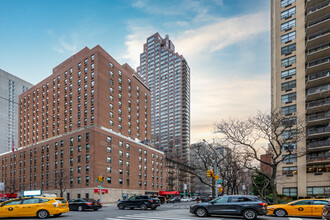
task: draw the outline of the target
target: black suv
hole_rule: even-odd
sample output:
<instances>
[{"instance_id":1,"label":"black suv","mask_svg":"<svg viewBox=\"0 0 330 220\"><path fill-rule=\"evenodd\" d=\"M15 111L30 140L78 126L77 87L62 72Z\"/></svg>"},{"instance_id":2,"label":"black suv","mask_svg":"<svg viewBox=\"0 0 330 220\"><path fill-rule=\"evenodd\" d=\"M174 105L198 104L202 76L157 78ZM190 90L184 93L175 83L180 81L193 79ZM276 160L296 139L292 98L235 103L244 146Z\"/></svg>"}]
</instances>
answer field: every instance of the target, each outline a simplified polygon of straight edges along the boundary
<instances>
[{"instance_id":1,"label":"black suv","mask_svg":"<svg viewBox=\"0 0 330 220\"><path fill-rule=\"evenodd\" d=\"M117 205L118 208L120 209L131 208L129 209L140 208L145 210L148 208L152 208L150 209L155 210L159 205L160 207L160 201L158 198L154 198L149 196L140 195L138 196L133 196L126 200L120 201Z\"/></svg>"},{"instance_id":2,"label":"black suv","mask_svg":"<svg viewBox=\"0 0 330 220\"><path fill-rule=\"evenodd\" d=\"M255 196L239 195L234 195L230 196L222 196L210 201L211 202L200 203L190 206L190 212L200 217L208 216L213 214L220 215L238 215L242 216L246 219L256 219L258 215L263 215L267 214L266 203L261 199Z\"/></svg>"}]
</instances>

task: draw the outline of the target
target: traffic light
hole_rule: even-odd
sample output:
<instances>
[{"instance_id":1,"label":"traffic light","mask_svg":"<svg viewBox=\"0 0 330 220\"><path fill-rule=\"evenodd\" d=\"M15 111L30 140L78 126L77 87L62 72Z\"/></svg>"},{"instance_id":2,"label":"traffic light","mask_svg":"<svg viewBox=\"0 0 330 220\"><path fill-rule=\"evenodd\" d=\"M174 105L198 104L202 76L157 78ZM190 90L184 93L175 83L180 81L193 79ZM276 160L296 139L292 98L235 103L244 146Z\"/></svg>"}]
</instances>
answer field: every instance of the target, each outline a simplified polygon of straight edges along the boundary
<instances>
[{"instance_id":1,"label":"traffic light","mask_svg":"<svg viewBox=\"0 0 330 220\"><path fill-rule=\"evenodd\" d=\"M97 178L97 182L104 182L104 177L102 176L100 176Z\"/></svg>"},{"instance_id":2,"label":"traffic light","mask_svg":"<svg viewBox=\"0 0 330 220\"><path fill-rule=\"evenodd\" d=\"M213 177L217 180L219 180L219 176L217 175L216 175Z\"/></svg>"},{"instance_id":3,"label":"traffic light","mask_svg":"<svg viewBox=\"0 0 330 220\"><path fill-rule=\"evenodd\" d=\"M221 192L225 189L223 187L219 187L218 190L218 192Z\"/></svg>"},{"instance_id":4,"label":"traffic light","mask_svg":"<svg viewBox=\"0 0 330 220\"><path fill-rule=\"evenodd\" d=\"M214 173L213 175L213 170L207 170L207 177L213 177Z\"/></svg>"}]
</instances>

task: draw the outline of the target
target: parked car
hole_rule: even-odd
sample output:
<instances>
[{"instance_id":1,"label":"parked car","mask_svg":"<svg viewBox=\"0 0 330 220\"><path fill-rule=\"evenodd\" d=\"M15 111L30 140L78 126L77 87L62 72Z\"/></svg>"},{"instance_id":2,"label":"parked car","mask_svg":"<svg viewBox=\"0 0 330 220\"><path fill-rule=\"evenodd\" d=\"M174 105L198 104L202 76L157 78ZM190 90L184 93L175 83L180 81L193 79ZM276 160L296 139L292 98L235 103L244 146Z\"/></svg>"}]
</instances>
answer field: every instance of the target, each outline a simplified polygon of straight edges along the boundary
<instances>
[{"instance_id":1,"label":"parked car","mask_svg":"<svg viewBox=\"0 0 330 220\"><path fill-rule=\"evenodd\" d=\"M193 200L191 198L185 197L183 198L181 198L181 202L191 202Z\"/></svg>"},{"instance_id":2,"label":"parked car","mask_svg":"<svg viewBox=\"0 0 330 220\"><path fill-rule=\"evenodd\" d=\"M322 214L324 206L327 205L330 200L326 199L301 199L303 200L298 200L290 202L291 203L283 204L270 205L267 207L268 213L268 214L278 216L276 217L293 216L307 216L318 217L322 217Z\"/></svg>"},{"instance_id":3,"label":"parked car","mask_svg":"<svg viewBox=\"0 0 330 220\"><path fill-rule=\"evenodd\" d=\"M329 202L325 205L324 206L322 214L322 219L325 220L330 220L330 202Z\"/></svg>"},{"instance_id":4,"label":"parked car","mask_svg":"<svg viewBox=\"0 0 330 220\"><path fill-rule=\"evenodd\" d=\"M196 196L192 196L191 199L192 201L196 201L197 197Z\"/></svg>"},{"instance_id":5,"label":"parked car","mask_svg":"<svg viewBox=\"0 0 330 220\"><path fill-rule=\"evenodd\" d=\"M239 195L233 195L231 196L225 196L219 197L209 202L200 203L190 206L190 212L194 214L199 217L209 216L213 214L222 215L238 215L242 216L246 219L256 219L258 215L263 215L267 214L266 203L261 199L255 196Z\"/></svg>"},{"instance_id":6,"label":"parked car","mask_svg":"<svg viewBox=\"0 0 330 220\"><path fill-rule=\"evenodd\" d=\"M133 196L126 200L125 200L118 202L117 207L120 209L131 208L129 209L139 208L145 210L147 210L147 208L152 208L150 209L155 210L159 205L160 207L160 201L158 198L154 198L149 196L140 195L138 196Z\"/></svg>"},{"instance_id":7,"label":"parked car","mask_svg":"<svg viewBox=\"0 0 330 220\"><path fill-rule=\"evenodd\" d=\"M157 198L159 199L161 204L164 204L166 202L166 198L163 196L158 196Z\"/></svg>"},{"instance_id":8,"label":"parked car","mask_svg":"<svg viewBox=\"0 0 330 220\"><path fill-rule=\"evenodd\" d=\"M57 197L21 197L23 198L9 200L4 202L0 203L0 217L8 218L9 217L37 217L41 219L45 219L52 215L56 217L61 215L63 213L69 212L68 204L63 198Z\"/></svg>"},{"instance_id":9,"label":"parked car","mask_svg":"<svg viewBox=\"0 0 330 220\"><path fill-rule=\"evenodd\" d=\"M70 211L74 211L76 210L80 212L84 210L89 209L96 211L102 208L102 204L98 202L93 199L86 199L79 198L75 199L69 200L69 205Z\"/></svg>"},{"instance_id":10,"label":"parked car","mask_svg":"<svg viewBox=\"0 0 330 220\"><path fill-rule=\"evenodd\" d=\"M174 197L174 198L169 199L168 198L167 203L174 203L181 202L181 199L178 197Z\"/></svg>"}]
</instances>

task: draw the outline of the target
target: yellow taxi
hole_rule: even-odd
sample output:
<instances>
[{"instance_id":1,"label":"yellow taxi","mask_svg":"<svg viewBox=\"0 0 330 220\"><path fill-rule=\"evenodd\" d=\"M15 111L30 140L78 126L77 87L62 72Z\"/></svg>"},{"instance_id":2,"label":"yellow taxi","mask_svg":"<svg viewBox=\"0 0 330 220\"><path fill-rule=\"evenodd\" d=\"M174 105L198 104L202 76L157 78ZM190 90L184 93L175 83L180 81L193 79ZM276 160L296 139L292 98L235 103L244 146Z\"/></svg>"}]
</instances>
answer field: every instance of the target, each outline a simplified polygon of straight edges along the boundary
<instances>
[{"instance_id":1,"label":"yellow taxi","mask_svg":"<svg viewBox=\"0 0 330 220\"><path fill-rule=\"evenodd\" d=\"M281 204L271 205L267 206L268 214L270 215L274 215L278 217L283 217L287 215L290 216L299 216L318 217L322 217L322 213L324 205L326 205L330 200L330 199L301 199L303 200L299 200L293 201L287 204Z\"/></svg>"},{"instance_id":2,"label":"yellow taxi","mask_svg":"<svg viewBox=\"0 0 330 220\"><path fill-rule=\"evenodd\" d=\"M33 217L37 216L39 218L43 219L48 217L52 215L59 216L63 213L69 212L69 207L67 202L63 198L57 197L24 197L22 198L14 199L0 203L0 218L17 217Z\"/></svg>"}]
</instances>

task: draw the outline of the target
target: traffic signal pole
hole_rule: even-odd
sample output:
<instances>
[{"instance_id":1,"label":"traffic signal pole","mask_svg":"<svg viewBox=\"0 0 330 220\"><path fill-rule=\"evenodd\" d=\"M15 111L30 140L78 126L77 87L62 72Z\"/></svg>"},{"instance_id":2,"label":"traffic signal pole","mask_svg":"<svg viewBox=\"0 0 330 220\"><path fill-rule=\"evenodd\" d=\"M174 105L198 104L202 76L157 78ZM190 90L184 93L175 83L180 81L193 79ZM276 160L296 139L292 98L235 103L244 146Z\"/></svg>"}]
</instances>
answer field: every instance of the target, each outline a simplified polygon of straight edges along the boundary
<instances>
[{"instance_id":1,"label":"traffic signal pole","mask_svg":"<svg viewBox=\"0 0 330 220\"><path fill-rule=\"evenodd\" d=\"M216 151L211 144L209 144L204 138L203 140L209 147L213 152L214 154L213 172L212 181L212 198L213 200L216 196L216 191L217 193L216 187L215 177L214 179L215 175L216 176L218 172L217 161L217 153Z\"/></svg>"}]
</instances>

